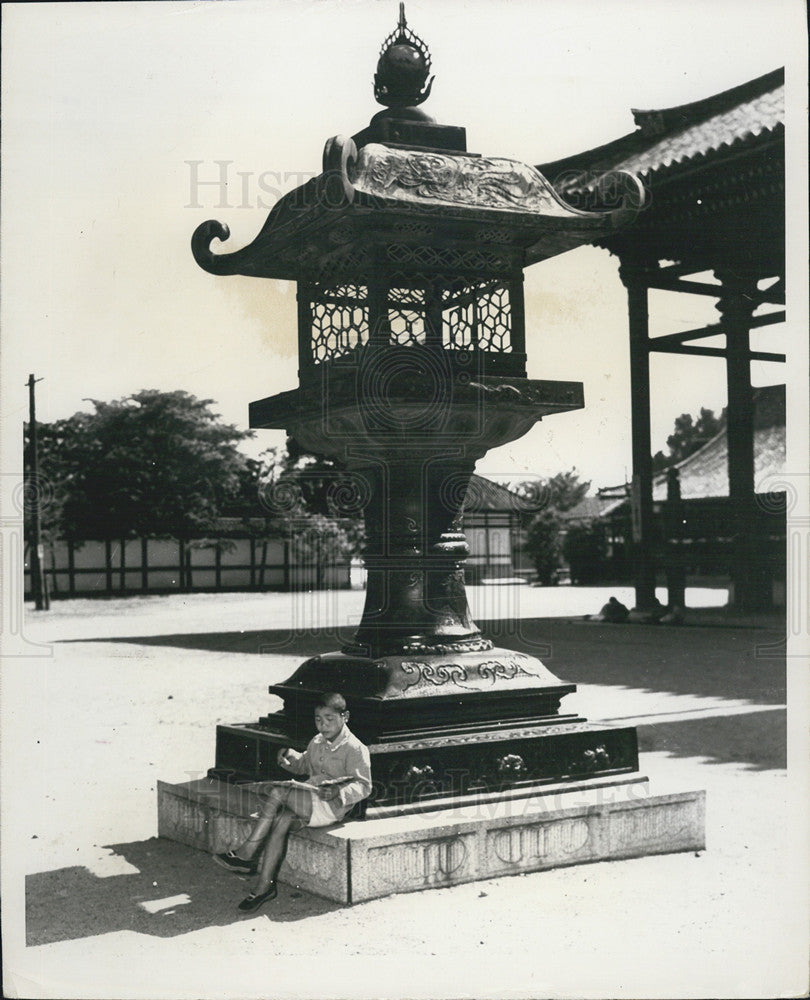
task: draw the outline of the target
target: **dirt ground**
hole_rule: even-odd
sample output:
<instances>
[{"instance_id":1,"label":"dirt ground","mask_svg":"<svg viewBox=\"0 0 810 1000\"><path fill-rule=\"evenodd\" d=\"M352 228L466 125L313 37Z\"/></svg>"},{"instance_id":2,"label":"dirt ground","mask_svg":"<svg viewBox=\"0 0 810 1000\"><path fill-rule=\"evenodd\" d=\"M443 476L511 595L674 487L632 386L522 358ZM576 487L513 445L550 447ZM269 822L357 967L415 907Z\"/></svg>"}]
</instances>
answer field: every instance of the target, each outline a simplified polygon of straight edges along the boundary
<instances>
[{"instance_id":1,"label":"dirt ground","mask_svg":"<svg viewBox=\"0 0 810 1000\"><path fill-rule=\"evenodd\" d=\"M49 612L28 611L15 656L4 661L3 812L5 995L28 997L171 998L392 997L797 997L807 990L806 766L802 760L801 735L786 741L784 627L777 619L735 620L711 610L719 595L704 590L687 596L702 606L683 627L596 624L582 619L622 589L479 587L468 590L475 618L497 642L537 654L556 675L579 684L564 706L589 718L638 725L643 767L654 792L707 789L707 851L580 866L405 895L344 907L282 885L278 901L249 918L239 916L235 907L247 884L215 867L206 855L156 837L156 780L185 781L202 775L213 762L216 723L249 721L277 707L266 686L285 678L304 656L333 648L362 612L363 593L191 595L55 602ZM787 681L797 701L805 667L788 657Z\"/></svg>"}]
</instances>

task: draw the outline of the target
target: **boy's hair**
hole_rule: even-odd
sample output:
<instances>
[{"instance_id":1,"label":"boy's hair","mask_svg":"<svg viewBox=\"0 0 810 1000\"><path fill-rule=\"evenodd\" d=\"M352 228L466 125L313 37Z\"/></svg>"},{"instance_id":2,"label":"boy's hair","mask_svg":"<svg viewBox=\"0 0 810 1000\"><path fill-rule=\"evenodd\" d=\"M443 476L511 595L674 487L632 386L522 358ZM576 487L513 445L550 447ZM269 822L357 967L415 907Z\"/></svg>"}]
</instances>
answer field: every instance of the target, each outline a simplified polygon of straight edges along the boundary
<instances>
[{"instance_id":1,"label":"boy's hair","mask_svg":"<svg viewBox=\"0 0 810 1000\"><path fill-rule=\"evenodd\" d=\"M329 708L341 714L347 711L346 701L342 695L336 692L321 694L314 708Z\"/></svg>"}]
</instances>

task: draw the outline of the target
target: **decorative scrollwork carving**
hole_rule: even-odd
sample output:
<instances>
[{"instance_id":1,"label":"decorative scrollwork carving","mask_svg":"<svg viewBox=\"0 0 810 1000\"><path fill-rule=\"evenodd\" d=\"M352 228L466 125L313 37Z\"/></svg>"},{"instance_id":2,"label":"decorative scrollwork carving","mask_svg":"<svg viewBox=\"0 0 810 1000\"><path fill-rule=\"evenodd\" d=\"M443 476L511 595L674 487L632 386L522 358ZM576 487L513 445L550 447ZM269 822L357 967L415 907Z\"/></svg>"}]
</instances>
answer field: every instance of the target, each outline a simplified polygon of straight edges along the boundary
<instances>
[{"instance_id":1,"label":"decorative scrollwork carving","mask_svg":"<svg viewBox=\"0 0 810 1000\"><path fill-rule=\"evenodd\" d=\"M28 472L23 481L16 485L12 493L12 503L16 511L21 514L30 512L37 508L42 512L53 503L54 495L53 482L39 472L36 476Z\"/></svg>"},{"instance_id":2,"label":"decorative scrollwork carving","mask_svg":"<svg viewBox=\"0 0 810 1000\"><path fill-rule=\"evenodd\" d=\"M456 157L440 153L393 149L377 143L370 143L360 151L358 163L357 188L368 194L410 201L426 200L484 208L513 210L558 215L562 202L546 179L533 167L518 161L492 157Z\"/></svg>"},{"instance_id":3,"label":"decorative scrollwork carving","mask_svg":"<svg viewBox=\"0 0 810 1000\"><path fill-rule=\"evenodd\" d=\"M299 511L303 506L303 493L300 483L292 479L281 479L263 484L259 490L259 499L262 507L273 514Z\"/></svg>"},{"instance_id":4,"label":"decorative scrollwork carving","mask_svg":"<svg viewBox=\"0 0 810 1000\"><path fill-rule=\"evenodd\" d=\"M491 640L483 638L466 639L453 642L432 644L415 642L406 644L403 648L404 652L413 653L413 652L434 654L473 652L487 652L495 647Z\"/></svg>"},{"instance_id":5,"label":"decorative scrollwork carving","mask_svg":"<svg viewBox=\"0 0 810 1000\"><path fill-rule=\"evenodd\" d=\"M464 509L479 509L475 502L481 495L481 489L476 480L472 480L470 472L462 472L460 473L452 473L443 479L439 487L439 500L445 508L452 511ZM474 501L470 503L471 496Z\"/></svg>"},{"instance_id":6,"label":"decorative scrollwork carving","mask_svg":"<svg viewBox=\"0 0 810 1000\"><path fill-rule=\"evenodd\" d=\"M412 679L411 686L422 683L438 686L448 683L462 683L468 680L467 668L459 664L437 664L421 661L402 661L401 666L402 671Z\"/></svg>"},{"instance_id":7,"label":"decorative scrollwork carving","mask_svg":"<svg viewBox=\"0 0 810 1000\"><path fill-rule=\"evenodd\" d=\"M483 662L478 666L478 670L481 677L494 683L498 677L508 680L512 679L519 674L529 674L516 659L509 659L507 660L490 660Z\"/></svg>"}]
</instances>

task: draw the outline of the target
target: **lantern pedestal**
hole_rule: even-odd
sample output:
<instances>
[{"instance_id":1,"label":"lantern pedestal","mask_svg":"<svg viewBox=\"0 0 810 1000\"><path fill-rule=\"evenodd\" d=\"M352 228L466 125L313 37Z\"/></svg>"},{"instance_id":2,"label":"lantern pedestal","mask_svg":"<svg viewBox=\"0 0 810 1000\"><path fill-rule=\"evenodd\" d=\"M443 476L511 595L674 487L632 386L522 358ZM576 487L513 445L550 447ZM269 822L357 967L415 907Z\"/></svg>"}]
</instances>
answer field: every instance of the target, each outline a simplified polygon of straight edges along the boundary
<instances>
[{"instance_id":1,"label":"lantern pedestal","mask_svg":"<svg viewBox=\"0 0 810 1000\"><path fill-rule=\"evenodd\" d=\"M705 795L702 791L650 796L646 778L638 775L619 780L600 778L548 787L542 793L522 791L438 802L432 811L371 810L366 821L349 821L326 829L306 829L292 835L279 877L282 882L347 905L380 897L578 864L667 853L702 850L705 846ZM260 807L260 789L254 786L233 786L209 778L176 785L159 782L159 835L210 853L221 853L245 838L251 826L250 815Z\"/></svg>"}]
</instances>

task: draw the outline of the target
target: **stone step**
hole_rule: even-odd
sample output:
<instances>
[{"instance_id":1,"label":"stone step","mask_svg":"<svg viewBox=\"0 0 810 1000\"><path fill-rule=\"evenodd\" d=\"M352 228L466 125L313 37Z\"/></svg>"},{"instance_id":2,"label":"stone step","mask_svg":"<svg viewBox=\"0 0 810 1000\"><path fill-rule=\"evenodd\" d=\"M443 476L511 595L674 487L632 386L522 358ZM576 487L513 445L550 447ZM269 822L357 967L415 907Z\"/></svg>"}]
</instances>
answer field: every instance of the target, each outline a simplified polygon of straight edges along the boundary
<instances>
[{"instance_id":1,"label":"stone step","mask_svg":"<svg viewBox=\"0 0 810 1000\"><path fill-rule=\"evenodd\" d=\"M582 863L703 849L705 845L705 791L650 796L647 778L636 776L619 780L609 778L547 786L542 793L528 797L507 796L426 811L352 821L326 828L306 829L292 835L280 880L329 899L350 904L398 893L422 890ZM261 802L261 785L237 786L206 778L180 784L158 783L158 835L210 853L226 851L245 839Z\"/></svg>"}]
</instances>

